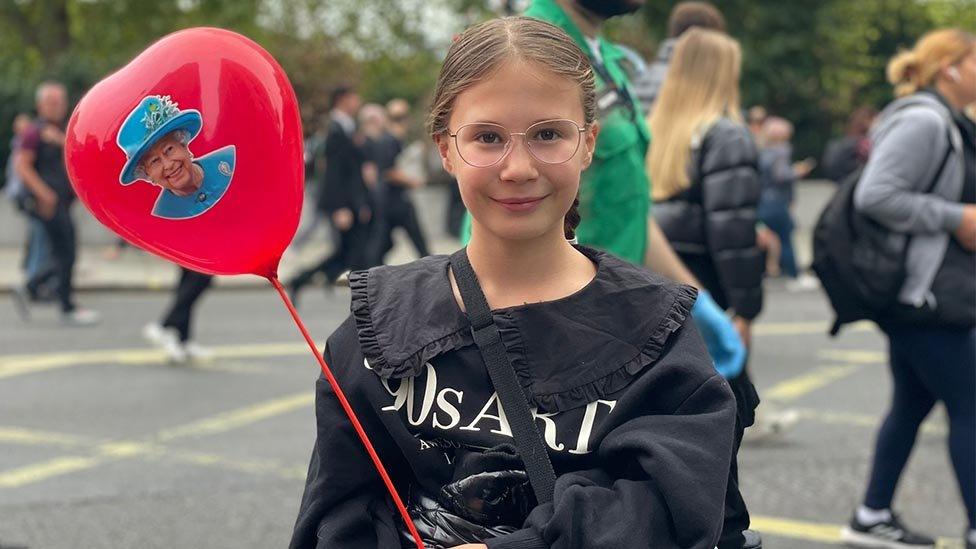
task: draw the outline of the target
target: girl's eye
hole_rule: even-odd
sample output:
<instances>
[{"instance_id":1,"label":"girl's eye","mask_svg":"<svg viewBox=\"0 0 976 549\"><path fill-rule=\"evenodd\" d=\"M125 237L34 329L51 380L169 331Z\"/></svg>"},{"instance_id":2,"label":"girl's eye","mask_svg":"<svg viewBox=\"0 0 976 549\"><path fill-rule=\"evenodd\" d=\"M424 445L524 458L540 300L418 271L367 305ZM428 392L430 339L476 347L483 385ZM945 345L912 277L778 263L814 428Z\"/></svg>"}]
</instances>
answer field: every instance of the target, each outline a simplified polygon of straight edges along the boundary
<instances>
[{"instance_id":1,"label":"girl's eye","mask_svg":"<svg viewBox=\"0 0 976 549\"><path fill-rule=\"evenodd\" d=\"M160 160L159 157L154 157L149 161L149 165L152 166L154 166L158 164Z\"/></svg>"},{"instance_id":2,"label":"girl's eye","mask_svg":"<svg viewBox=\"0 0 976 549\"><path fill-rule=\"evenodd\" d=\"M174 148L172 145L168 145L164 150L164 154L169 155L173 152Z\"/></svg>"},{"instance_id":3,"label":"girl's eye","mask_svg":"<svg viewBox=\"0 0 976 549\"><path fill-rule=\"evenodd\" d=\"M552 141L560 139L562 137L560 133L557 129L551 128L543 128L536 131L533 137L534 140L541 141Z\"/></svg>"},{"instance_id":4,"label":"girl's eye","mask_svg":"<svg viewBox=\"0 0 976 549\"><path fill-rule=\"evenodd\" d=\"M475 142L482 144L489 145L500 144L502 140L501 136L497 132L487 131L483 131L475 136Z\"/></svg>"}]
</instances>

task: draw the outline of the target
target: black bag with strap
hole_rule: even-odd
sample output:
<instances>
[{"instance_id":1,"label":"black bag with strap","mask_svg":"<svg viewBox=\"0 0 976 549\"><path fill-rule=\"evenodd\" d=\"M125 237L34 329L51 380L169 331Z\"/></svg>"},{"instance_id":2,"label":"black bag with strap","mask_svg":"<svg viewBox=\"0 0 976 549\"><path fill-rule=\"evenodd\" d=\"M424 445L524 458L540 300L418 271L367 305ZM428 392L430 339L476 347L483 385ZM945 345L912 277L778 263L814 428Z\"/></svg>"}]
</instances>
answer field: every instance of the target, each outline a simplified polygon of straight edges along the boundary
<instances>
[{"instance_id":1,"label":"black bag with strap","mask_svg":"<svg viewBox=\"0 0 976 549\"><path fill-rule=\"evenodd\" d=\"M854 204L854 195L864 170L860 169L846 178L821 212L813 232L813 269L816 273L835 313L835 318L829 333L834 337L844 324L862 320L882 320L897 304L897 297L906 277L906 256L912 239L911 234L896 233L869 217L857 211ZM929 194L940 179L952 151L950 145L935 175L924 191Z\"/></svg>"},{"instance_id":2,"label":"black bag with strap","mask_svg":"<svg viewBox=\"0 0 976 549\"><path fill-rule=\"evenodd\" d=\"M451 255L451 265L471 327L473 338L480 351L513 435L514 445L503 444L484 452L460 451L455 470L455 478L435 495L412 491L408 498L408 511L426 546L432 549L444 549L467 543L476 543L517 530L533 508L540 503L552 502L556 476L541 434L537 429L527 400L492 317L490 308L467 256L465 248ZM413 539L405 528L400 528L402 547L415 547Z\"/></svg>"}]
</instances>

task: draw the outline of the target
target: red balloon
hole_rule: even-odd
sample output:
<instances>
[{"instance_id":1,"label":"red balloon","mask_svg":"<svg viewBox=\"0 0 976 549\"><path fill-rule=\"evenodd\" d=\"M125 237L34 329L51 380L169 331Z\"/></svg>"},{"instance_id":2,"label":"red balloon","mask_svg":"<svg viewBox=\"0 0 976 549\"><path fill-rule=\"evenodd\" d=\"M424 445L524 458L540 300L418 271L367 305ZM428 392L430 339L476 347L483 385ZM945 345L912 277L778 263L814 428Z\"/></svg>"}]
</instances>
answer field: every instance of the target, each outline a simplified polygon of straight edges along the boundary
<instances>
[{"instance_id":1,"label":"red balloon","mask_svg":"<svg viewBox=\"0 0 976 549\"><path fill-rule=\"evenodd\" d=\"M156 42L123 68L95 85L76 106L67 127L65 154L69 177L79 198L99 221L133 244L195 271L223 275L248 273L274 278L281 255L296 232L302 205L304 172L302 131L296 96L283 70L268 52L244 36L218 28L194 28L173 33Z\"/></svg>"}]
</instances>

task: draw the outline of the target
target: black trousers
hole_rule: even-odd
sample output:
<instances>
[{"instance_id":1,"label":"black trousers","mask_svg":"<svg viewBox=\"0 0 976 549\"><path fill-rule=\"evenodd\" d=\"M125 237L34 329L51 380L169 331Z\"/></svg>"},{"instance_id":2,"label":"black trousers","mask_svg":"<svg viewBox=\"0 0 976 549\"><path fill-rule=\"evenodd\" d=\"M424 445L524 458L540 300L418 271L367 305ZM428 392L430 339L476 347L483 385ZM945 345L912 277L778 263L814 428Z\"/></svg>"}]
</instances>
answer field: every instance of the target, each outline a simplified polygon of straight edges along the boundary
<instances>
[{"instance_id":1,"label":"black trousers","mask_svg":"<svg viewBox=\"0 0 976 549\"><path fill-rule=\"evenodd\" d=\"M177 330L181 343L190 340L192 312L195 305L204 292L212 283L212 276L195 272L181 267L181 276L174 297L173 304L164 317L161 325Z\"/></svg>"},{"instance_id":2,"label":"black trousers","mask_svg":"<svg viewBox=\"0 0 976 549\"><path fill-rule=\"evenodd\" d=\"M393 247L392 233L395 228L400 227L406 231L420 258L429 255L428 249L425 237L419 223L414 205L407 194L396 193L388 196L382 201L377 201L377 206L371 229L366 258L368 266L383 265L385 256Z\"/></svg>"},{"instance_id":3,"label":"black trousers","mask_svg":"<svg viewBox=\"0 0 976 549\"><path fill-rule=\"evenodd\" d=\"M755 410L759 403L759 398L748 372L748 363L739 376L728 381L736 400L736 416L733 452L725 500L725 513L722 531L718 545L718 549L741 549L744 542L743 531L749 528L750 518L748 510L739 488L737 457L745 429L753 424L755 420Z\"/></svg>"},{"instance_id":4,"label":"black trousers","mask_svg":"<svg viewBox=\"0 0 976 549\"><path fill-rule=\"evenodd\" d=\"M73 298L73 270L76 259L76 232L70 213L70 204L59 204L54 216L50 219L39 218L51 245L51 264L49 268L39 272L27 282L28 293L32 296L36 296L39 287L53 277L57 279L57 295L63 313L69 313L75 309Z\"/></svg>"},{"instance_id":5,"label":"black trousers","mask_svg":"<svg viewBox=\"0 0 976 549\"><path fill-rule=\"evenodd\" d=\"M370 224L361 222L357 219L347 231L338 231L337 245L333 253L314 266L298 274L292 281L290 285L296 290L308 284L317 273L323 273L331 284L345 271L361 269L367 267L367 249L370 232Z\"/></svg>"}]
</instances>

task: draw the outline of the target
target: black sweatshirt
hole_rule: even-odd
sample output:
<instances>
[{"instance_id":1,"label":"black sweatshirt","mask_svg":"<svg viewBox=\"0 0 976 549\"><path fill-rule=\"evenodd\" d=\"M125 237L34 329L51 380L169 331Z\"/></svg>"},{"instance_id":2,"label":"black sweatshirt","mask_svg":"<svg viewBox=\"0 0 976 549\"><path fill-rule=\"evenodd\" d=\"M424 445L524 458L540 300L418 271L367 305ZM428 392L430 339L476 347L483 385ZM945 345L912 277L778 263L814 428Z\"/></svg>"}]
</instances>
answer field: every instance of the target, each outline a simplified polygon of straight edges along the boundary
<instances>
[{"instance_id":1,"label":"black sweatshirt","mask_svg":"<svg viewBox=\"0 0 976 549\"><path fill-rule=\"evenodd\" d=\"M580 247L597 265L596 279L574 294L558 300L495 310L493 316L547 445L558 478L553 502L534 507L520 530L484 542L492 549L537 548L569 549L714 548L722 524L724 495L732 450L735 404L727 384L716 372L688 313L697 296L692 288L673 284L606 253ZM433 256L405 265L351 273L352 314L328 340L325 355L404 499L415 489L434 494L453 479L455 451L488 449L513 440L464 313L458 308L448 279L449 257ZM316 383L317 435L291 548L400 549L396 515L379 477L324 377Z\"/></svg>"}]
</instances>

